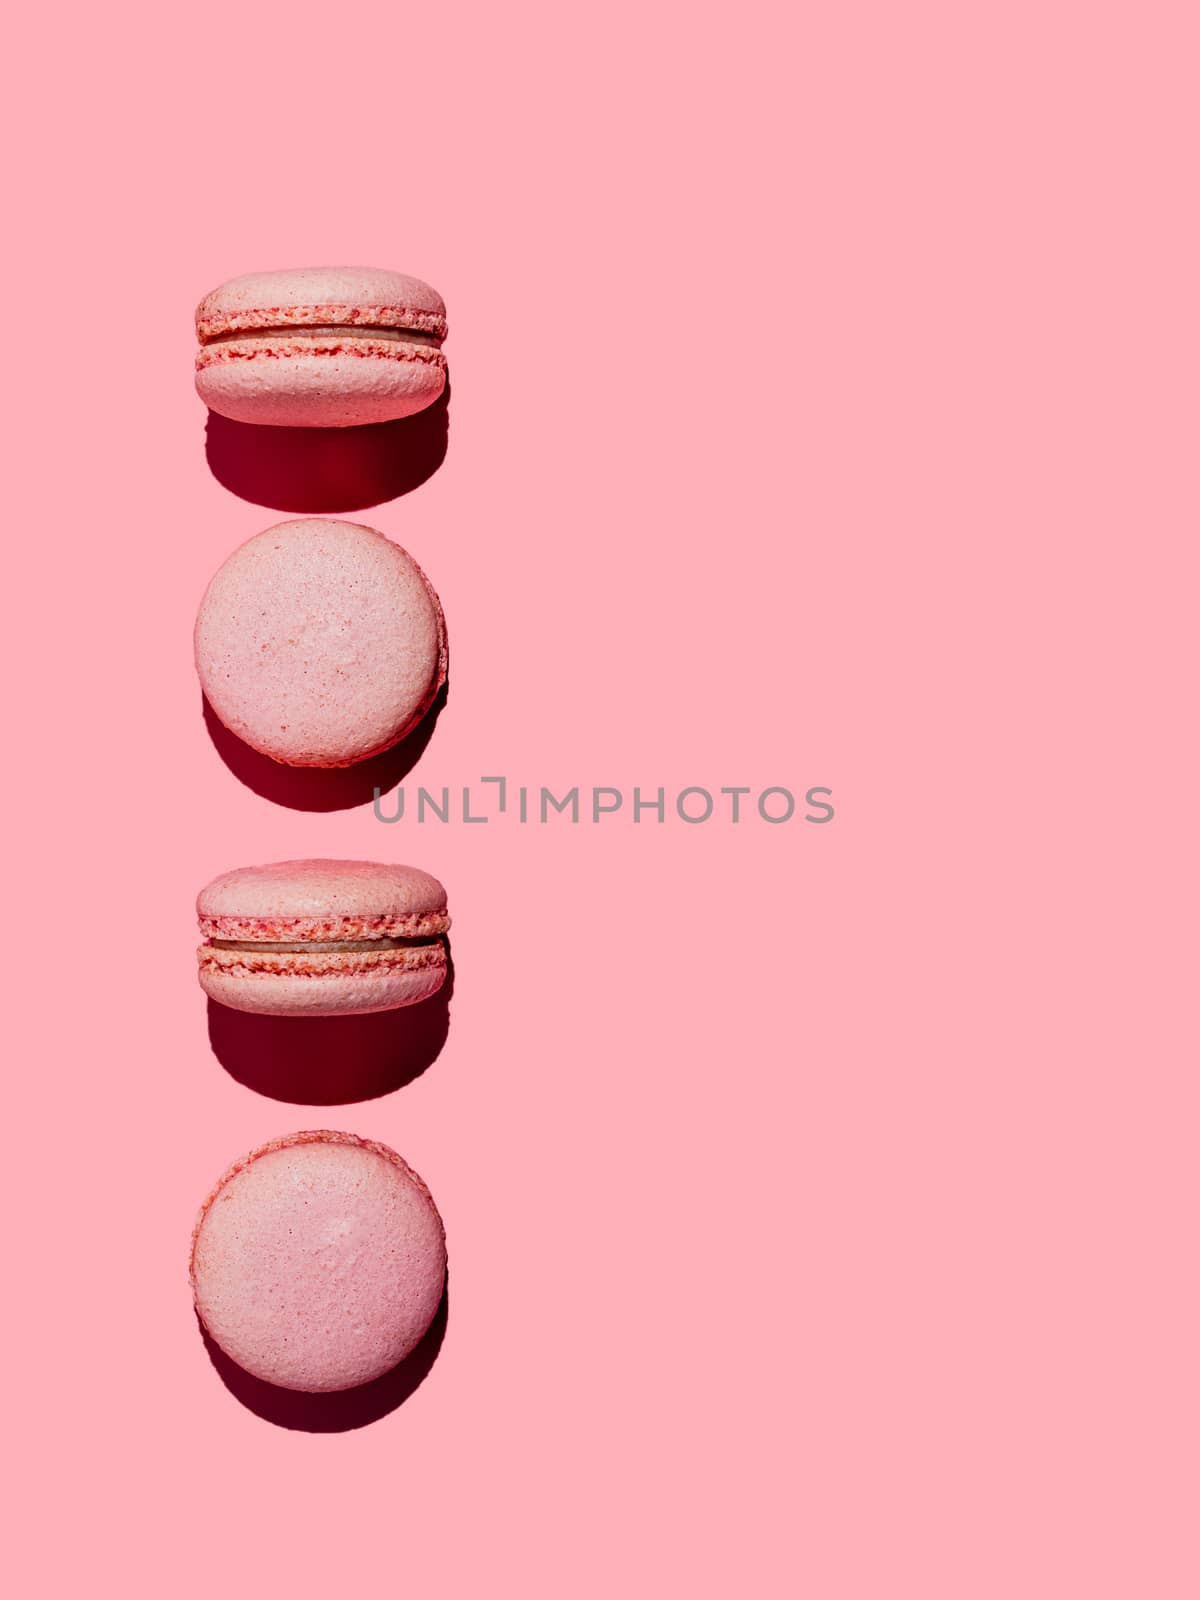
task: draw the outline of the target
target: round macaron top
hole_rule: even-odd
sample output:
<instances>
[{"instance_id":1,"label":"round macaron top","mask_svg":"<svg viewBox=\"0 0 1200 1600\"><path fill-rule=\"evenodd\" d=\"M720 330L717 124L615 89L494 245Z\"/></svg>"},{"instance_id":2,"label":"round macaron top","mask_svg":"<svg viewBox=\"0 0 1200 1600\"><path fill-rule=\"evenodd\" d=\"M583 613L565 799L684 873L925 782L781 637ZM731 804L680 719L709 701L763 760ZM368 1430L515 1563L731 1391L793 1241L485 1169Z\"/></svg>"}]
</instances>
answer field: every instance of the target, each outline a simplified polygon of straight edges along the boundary
<instances>
[{"instance_id":1,"label":"round macaron top","mask_svg":"<svg viewBox=\"0 0 1200 1600\"><path fill-rule=\"evenodd\" d=\"M231 939L320 939L383 937L426 937L446 932L450 925L445 887L431 874L412 866L352 860L304 859L235 869L216 878L198 894L197 911L204 936Z\"/></svg>"},{"instance_id":2,"label":"round macaron top","mask_svg":"<svg viewBox=\"0 0 1200 1600\"><path fill-rule=\"evenodd\" d=\"M413 557L374 529L348 522L316 518L284 522L257 535L233 552L212 579L199 608L195 631L196 665L204 692L221 722L251 747L286 765L346 767L390 747L416 724L431 704L446 677L445 623L438 599Z\"/></svg>"},{"instance_id":3,"label":"round macaron top","mask_svg":"<svg viewBox=\"0 0 1200 1600\"><path fill-rule=\"evenodd\" d=\"M426 1185L392 1149L349 1133L317 1129L273 1140L231 1165L203 1204L192 1237L190 1273L196 1308L210 1335L226 1354L254 1376L286 1388L310 1392L337 1391L365 1383L391 1369L417 1345L436 1314L445 1285L446 1253L443 1225Z\"/></svg>"},{"instance_id":4,"label":"round macaron top","mask_svg":"<svg viewBox=\"0 0 1200 1600\"><path fill-rule=\"evenodd\" d=\"M236 277L209 293L196 309L196 328L201 342L244 330L301 326L356 326L413 329L443 340L447 334L446 307L439 293L418 278L383 269L362 267L320 267L257 272Z\"/></svg>"}]
</instances>

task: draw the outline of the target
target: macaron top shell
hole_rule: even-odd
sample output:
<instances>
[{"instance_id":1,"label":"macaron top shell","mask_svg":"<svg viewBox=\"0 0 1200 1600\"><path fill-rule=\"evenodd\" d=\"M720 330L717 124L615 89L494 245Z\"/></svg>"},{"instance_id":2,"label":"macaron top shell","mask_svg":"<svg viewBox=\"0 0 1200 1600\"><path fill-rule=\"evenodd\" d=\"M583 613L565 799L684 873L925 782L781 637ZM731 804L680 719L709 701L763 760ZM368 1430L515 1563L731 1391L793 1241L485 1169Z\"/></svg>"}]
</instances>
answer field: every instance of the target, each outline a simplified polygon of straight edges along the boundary
<instances>
[{"instance_id":1,"label":"macaron top shell","mask_svg":"<svg viewBox=\"0 0 1200 1600\"><path fill-rule=\"evenodd\" d=\"M366 267L293 268L238 276L206 295L195 312L197 332L202 342L227 334L257 328L300 326L360 326L408 328L444 339L447 331L446 308L441 296L424 281L398 272Z\"/></svg>"},{"instance_id":2,"label":"macaron top shell","mask_svg":"<svg viewBox=\"0 0 1200 1600\"><path fill-rule=\"evenodd\" d=\"M338 1391L368 1382L392 1368L417 1345L436 1314L445 1285L446 1253L443 1225L426 1185L391 1148L348 1133L319 1130L293 1134L262 1146L229 1167L203 1205L193 1233L190 1272L196 1308L208 1332L226 1354L253 1375L285 1388L309 1392Z\"/></svg>"},{"instance_id":3,"label":"macaron top shell","mask_svg":"<svg viewBox=\"0 0 1200 1600\"><path fill-rule=\"evenodd\" d=\"M252 538L232 554L214 576L201 603L195 629L196 664L204 692L221 722L251 747L286 765L345 767L390 747L416 724L432 702L446 677L445 624L439 601L417 563L403 550L374 529L343 521L315 518L284 522Z\"/></svg>"},{"instance_id":4,"label":"macaron top shell","mask_svg":"<svg viewBox=\"0 0 1200 1600\"><path fill-rule=\"evenodd\" d=\"M416 867L354 860L304 859L235 869L216 878L201 891L196 904L203 936L212 938L320 940L434 936L446 932L450 926L445 889L436 878Z\"/></svg>"}]
</instances>

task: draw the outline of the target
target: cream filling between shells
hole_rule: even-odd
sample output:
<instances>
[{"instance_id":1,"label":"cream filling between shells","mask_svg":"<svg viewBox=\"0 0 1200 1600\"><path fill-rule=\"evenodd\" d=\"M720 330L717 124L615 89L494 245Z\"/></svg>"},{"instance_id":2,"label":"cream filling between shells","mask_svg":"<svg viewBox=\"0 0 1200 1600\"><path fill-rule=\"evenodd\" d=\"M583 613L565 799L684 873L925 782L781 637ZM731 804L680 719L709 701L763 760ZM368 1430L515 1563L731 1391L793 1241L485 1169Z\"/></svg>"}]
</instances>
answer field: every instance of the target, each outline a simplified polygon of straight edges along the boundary
<instances>
[{"instance_id":1,"label":"cream filling between shells","mask_svg":"<svg viewBox=\"0 0 1200 1600\"><path fill-rule=\"evenodd\" d=\"M233 949L212 943L201 946L197 953L201 969L210 973L219 972L230 977L241 976L267 978L273 976L304 977L337 976L342 978L447 969L447 951L441 937L425 940L403 941L389 940L318 942L279 946L279 942L233 942Z\"/></svg>"},{"instance_id":2,"label":"cream filling between shells","mask_svg":"<svg viewBox=\"0 0 1200 1600\"><path fill-rule=\"evenodd\" d=\"M415 948L441 945L440 935L410 938L390 937L363 939L310 941L231 940L212 939L207 948L258 953L295 954L345 952L366 952Z\"/></svg>"},{"instance_id":3,"label":"cream filling between shells","mask_svg":"<svg viewBox=\"0 0 1200 1600\"><path fill-rule=\"evenodd\" d=\"M208 349L224 344L258 339L327 341L331 339L358 339L427 345L439 348L443 340L436 334L416 329L389 327L356 323L352 324L284 324L256 327L248 327L222 332L203 340L203 348Z\"/></svg>"}]
</instances>

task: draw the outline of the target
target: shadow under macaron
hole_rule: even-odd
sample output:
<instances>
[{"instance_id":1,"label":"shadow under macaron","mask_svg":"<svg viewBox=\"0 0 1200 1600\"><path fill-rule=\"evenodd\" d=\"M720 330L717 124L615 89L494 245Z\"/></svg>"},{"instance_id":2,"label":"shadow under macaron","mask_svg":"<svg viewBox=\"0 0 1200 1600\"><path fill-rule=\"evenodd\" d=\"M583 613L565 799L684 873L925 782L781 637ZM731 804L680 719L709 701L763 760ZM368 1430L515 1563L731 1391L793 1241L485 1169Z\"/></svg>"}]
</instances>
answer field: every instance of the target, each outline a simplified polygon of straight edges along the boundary
<instances>
[{"instance_id":1,"label":"shadow under macaron","mask_svg":"<svg viewBox=\"0 0 1200 1600\"><path fill-rule=\"evenodd\" d=\"M450 384L448 379L441 395L430 406L412 416L347 428L316 428L247 424L209 412L206 430L206 455L210 470L222 486L243 500L278 510L303 514L333 513L365 509L399 498L425 483L440 468L448 449Z\"/></svg>"},{"instance_id":2,"label":"shadow under macaron","mask_svg":"<svg viewBox=\"0 0 1200 1600\"><path fill-rule=\"evenodd\" d=\"M219 756L236 778L254 792L276 804L300 811L321 812L349 809L372 802L377 787L383 795L401 783L423 755L448 698L449 682L444 682L420 722L407 735L389 749L350 766L336 768L294 767L282 764L251 748L222 723L206 697L202 697L202 712L207 732Z\"/></svg>"},{"instance_id":3,"label":"shadow under macaron","mask_svg":"<svg viewBox=\"0 0 1200 1600\"><path fill-rule=\"evenodd\" d=\"M445 982L434 995L413 1005L359 1016L331 1017L270 1016L234 1010L208 998L208 1035L213 1053L232 1078L252 1091L281 1102L318 1106L347 1105L377 1098L398 1090L422 1075L440 1054L448 1038L454 977L453 958L446 938L447 970Z\"/></svg>"},{"instance_id":4,"label":"shadow under macaron","mask_svg":"<svg viewBox=\"0 0 1200 1600\"><path fill-rule=\"evenodd\" d=\"M414 1350L392 1370L369 1383L348 1390L314 1394L280 1388L250 1374L225 1354L209 1335L198 1315L197 1322L209 1359L227 1390L246 1408L264 1420L282 1428L313 1433L345 1432L373 1424L403 1405L427 1377L439 1355L448 1323L449 1277L432 1323Z\"/></svg>"}]
</instances>

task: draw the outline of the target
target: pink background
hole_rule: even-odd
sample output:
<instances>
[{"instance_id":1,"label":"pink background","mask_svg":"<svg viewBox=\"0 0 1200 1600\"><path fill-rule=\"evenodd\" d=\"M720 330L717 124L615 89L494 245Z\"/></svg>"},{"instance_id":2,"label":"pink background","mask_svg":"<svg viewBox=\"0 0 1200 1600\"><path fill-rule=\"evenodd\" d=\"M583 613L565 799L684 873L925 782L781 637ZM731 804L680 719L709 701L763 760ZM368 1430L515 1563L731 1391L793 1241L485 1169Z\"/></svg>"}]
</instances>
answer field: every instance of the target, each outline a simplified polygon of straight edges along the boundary
<instances>
[{"instance_id":1,"label":"pink background","mask_svg":"<svg viewBox=\"0 0 1200 1600\"><path fill-rule=\"evenodd\" d=\"M19 1596L400 1593L431 1597L1193 1597L1198 1591L1197 1067L1189 1004L1194 810L1183 783L1195 736L1196 294L1194 10L1184 5L446 6L422 11L355 8L34 9L16 25L6 345L10 822L5 900L23 935L7 988L8 1439L18 1450L9 1586ZM448 299L453 390L447 462L422 488L364 515L425 564L451 621L452 696L412 781L461 784L498 771L533 784L832 786L832 825L380 826L368 807L320 816L268 804L225 769L204 729L190 651L196 602L224 555L280 515L232 496L210 475L191 377L194 301L234 272L331 260L386 264L426 276ZM449 1226L454 1293L440 1358L408 1402L369 1428L321 1436L274 1426L238 1403L209 1364L192 1316L184 1267L194 1210L223 1165L264 1138L308 1126L344 1127L394 1144L430 1182ZM427 1073L394 1095L342 1109L281 1105L238 1084L212 1057L194 966L193 896L218 870L299 853L413 859L450 887L457 975L447 1047Z\"/></svg>"}]
</instances>

